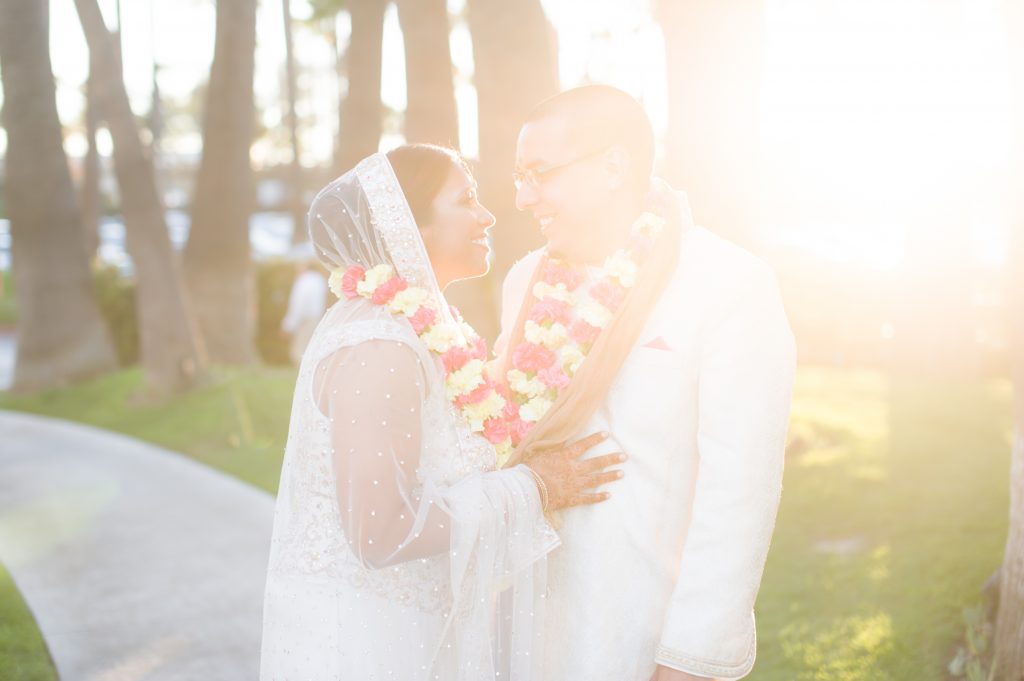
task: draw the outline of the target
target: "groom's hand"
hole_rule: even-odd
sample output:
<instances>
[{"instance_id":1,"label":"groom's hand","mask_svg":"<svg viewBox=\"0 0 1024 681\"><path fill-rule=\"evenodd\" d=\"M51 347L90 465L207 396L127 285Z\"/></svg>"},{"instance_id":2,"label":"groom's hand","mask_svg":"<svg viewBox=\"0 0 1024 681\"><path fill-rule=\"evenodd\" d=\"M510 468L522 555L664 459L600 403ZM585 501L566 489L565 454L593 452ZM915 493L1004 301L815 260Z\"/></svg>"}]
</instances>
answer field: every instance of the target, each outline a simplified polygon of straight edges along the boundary
<instances>
[{"instance_id":1,"label":"groom's hand","mask_svg":"<svg viewBox=\"0 0 1024 681\"><path fill-rule=\"evenodd\" d=\"M682 671L659 665L649 681L715 681L708 677L693 675Z\"/></svg>"}]
</instances>

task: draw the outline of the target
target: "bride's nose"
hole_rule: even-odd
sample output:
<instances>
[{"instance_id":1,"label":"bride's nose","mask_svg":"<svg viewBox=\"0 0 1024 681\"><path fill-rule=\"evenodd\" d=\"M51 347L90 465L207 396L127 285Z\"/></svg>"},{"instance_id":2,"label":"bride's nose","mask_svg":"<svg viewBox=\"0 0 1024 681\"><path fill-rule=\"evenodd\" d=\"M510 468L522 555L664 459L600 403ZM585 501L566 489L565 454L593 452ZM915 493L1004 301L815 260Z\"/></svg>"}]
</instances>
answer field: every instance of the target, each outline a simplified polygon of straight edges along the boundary
<instances>
[{"instance_id":1,"label":"bride's nose","mask_svg":"<svg viewBox=\"0 0 1024 681\"><path fill-rule=\"evenodd\" d=\"M495 217L488 209L481 205L478 210L478 219L479 223L486 228L492 227L496 221Z\"/></svg>"}]
</instances>

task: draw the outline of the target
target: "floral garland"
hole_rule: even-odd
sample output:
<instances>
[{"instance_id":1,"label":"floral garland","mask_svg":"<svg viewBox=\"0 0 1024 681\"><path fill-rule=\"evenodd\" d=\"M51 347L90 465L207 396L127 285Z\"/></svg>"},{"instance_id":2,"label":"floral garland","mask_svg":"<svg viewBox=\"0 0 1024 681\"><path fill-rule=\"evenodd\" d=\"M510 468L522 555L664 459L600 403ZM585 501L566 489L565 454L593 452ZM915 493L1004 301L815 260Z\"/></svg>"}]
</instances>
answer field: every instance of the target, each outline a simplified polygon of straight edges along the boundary
<instances>
[{"instance_id":1,"label":"floral garland","mask_svg":"<svg viewBox=\"0 0 1024 681\"><path fill-rule=\"evenodd\" d=\"M398 276L391 265L383 264L367 270L358 266L334 269L330 275L329 288L339 298L352 299L362 297L377 305L386 306L391 313L406 317L417 335L430 351L441 359L446 373L445 382L446 397L454 405L473 431L481 434L495 446L499 456L505 457L511 450L512 443L507 424L512 415L511 408L515 406L503 396L503 386L494 383L486 374L484 368L488 353L486 343L463 319L455 308L451 308L455 322L439 322L439 316L426 289L409 286L406 280Z\"/></svg>"},{"instance_id":2,"label":"floral garland","mask_svg":"<svg viewBox=\"0 0 1024 681\"><path fill-rule=\"evenodd\" d=\"M635 283L639 268L649 255L666 222L654 213L644 212L633 223L630 244L607 257L597 281L587 288L588 297L578 295L585 278L584 273L563 261L552 259L547 262L539 280L533 285L532 294L537 299L529 311L524 329L524 339L511 353L511 367L506 374L510 396L506 427L514 447L551 408L560 393L570 382L602 331L609 323Z\"/></svg>"}]
</instances>

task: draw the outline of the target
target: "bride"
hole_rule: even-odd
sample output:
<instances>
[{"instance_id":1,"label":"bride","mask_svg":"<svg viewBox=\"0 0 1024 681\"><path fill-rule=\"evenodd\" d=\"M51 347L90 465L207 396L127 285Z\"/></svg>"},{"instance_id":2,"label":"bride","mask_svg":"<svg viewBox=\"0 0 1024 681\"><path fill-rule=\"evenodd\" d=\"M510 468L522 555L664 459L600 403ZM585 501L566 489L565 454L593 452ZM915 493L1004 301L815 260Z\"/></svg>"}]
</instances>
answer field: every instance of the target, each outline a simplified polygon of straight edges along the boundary
<instances>
[{"instance_id":1,"label":"bride","mask_svg":"<svg viewBox=\"0 0 1024 681\"><path fill-rule=\"evenodd\" d=\"M411 145L368 157L317 194L308 217L311 237L319 258L332 269L331 288L339 297L314 332L299 369L275 515L264 610L261 680L276 681L539 679L546 556L559 542L544 512L604 500L608 493L588 491L623 475L607 467L625 460L624 454L612 454L583 461L578 457L607 435L597 434L530 460L530 465L497 470L495 447L506 448L510 437L503 416L511 406L483 372L485 345L445 302L442 291L450 282L487 273L487 232L495 219L477 200L475 183L464 161L452 150L426 145Z\"/></svg>"}]
</instances>

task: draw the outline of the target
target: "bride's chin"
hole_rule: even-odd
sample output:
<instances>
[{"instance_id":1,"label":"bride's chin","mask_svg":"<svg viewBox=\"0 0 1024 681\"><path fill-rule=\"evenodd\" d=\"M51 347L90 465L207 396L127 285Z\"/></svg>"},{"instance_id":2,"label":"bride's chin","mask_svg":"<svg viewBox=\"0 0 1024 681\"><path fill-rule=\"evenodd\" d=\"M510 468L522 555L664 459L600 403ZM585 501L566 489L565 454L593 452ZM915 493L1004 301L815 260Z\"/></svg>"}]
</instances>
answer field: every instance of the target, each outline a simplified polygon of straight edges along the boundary
<instances>
[{"instance_id":1,"label":"bride's chin","mask_svg":"<svg viewBox=\"0 0 1024 681\"><path fill-rule=\"evenodd\" d=\"M468 262L467 267L455 277L451 279L449 283L465 280L477 278L484 276L489 272L490 266L489 259L485 257L479 262L474 262L471 266Z\"/></svg>"}]
</instances>

